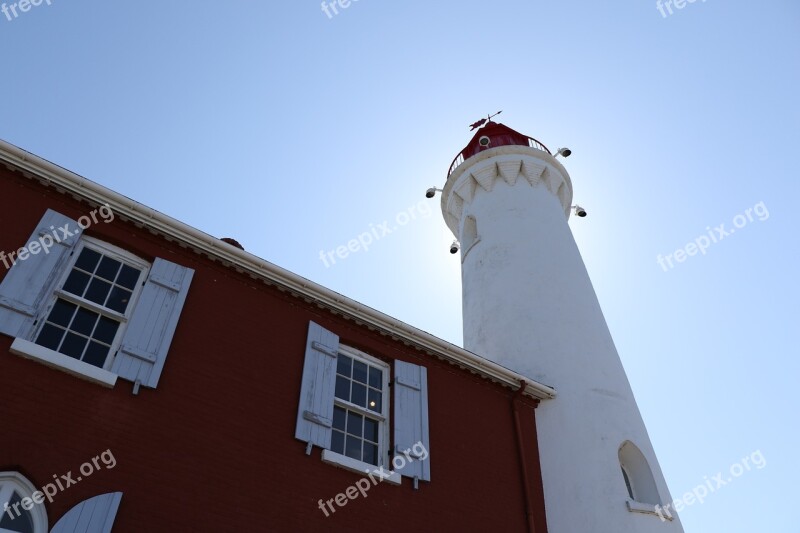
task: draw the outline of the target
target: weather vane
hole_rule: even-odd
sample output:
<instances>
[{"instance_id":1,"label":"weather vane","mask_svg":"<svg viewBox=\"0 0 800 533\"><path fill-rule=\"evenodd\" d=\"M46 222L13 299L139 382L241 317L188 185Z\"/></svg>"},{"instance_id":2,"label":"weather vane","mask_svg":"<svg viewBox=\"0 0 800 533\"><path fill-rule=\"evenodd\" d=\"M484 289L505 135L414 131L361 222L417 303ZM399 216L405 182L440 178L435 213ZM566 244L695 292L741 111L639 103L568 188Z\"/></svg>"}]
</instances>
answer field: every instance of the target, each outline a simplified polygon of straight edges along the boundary
<instances>
[{"instance_id":1,"label":"weather vane","mask_svg":"<svg viewBox=\"0 0 800 533\"><path fill-rule=\"evenodd\" d=\"M472 131L482 126L492 118L502 113L502 110L492 115L488 115L486 119L482 119L470 125L470 131Z\"/></svg>"}]
</instances>

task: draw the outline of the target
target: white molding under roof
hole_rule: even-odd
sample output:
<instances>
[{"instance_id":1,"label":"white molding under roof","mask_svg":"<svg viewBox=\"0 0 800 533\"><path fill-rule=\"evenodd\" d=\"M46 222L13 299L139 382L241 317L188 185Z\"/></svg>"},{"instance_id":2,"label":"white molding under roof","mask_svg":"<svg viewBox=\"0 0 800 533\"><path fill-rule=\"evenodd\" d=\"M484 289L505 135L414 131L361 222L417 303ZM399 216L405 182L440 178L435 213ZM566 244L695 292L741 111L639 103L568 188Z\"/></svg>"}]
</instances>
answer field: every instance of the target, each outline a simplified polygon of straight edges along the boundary
<instances>
[{"instance_id":1,"label":"white molding under roof","mask_svg":"<svg viewBox=\"0 0 800 533\"><path fill-rule=\"evenodd\" d=\"M524 383L526 395L540 400L556 398L556 391L551 387L537 382L466 350L355 301L194 228L6 142L0 139L0 160L10 168L16 168L45 183L51 183L79 197L101 205L107 203L115 213L146 226L166 236L200 251L214 258L229 262L238 268L283 290L289 291L345 317L360 322L389 336L516 390Z\"/></svg>"}]
</instances>

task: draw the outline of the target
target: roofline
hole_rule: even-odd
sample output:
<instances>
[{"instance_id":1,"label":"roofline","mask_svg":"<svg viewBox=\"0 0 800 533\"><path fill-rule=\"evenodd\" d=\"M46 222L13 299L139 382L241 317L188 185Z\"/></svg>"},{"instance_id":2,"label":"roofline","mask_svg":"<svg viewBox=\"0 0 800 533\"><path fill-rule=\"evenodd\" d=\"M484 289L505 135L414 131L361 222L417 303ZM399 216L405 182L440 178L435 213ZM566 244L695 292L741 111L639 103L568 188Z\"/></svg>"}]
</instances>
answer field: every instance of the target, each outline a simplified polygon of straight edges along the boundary
<instances>
[{"instance_id":1,"label":"roofline","mask_svg":"<svg viewBox=\"0 0 800 533\"><path fill-rule=\"evenodd\" d=\"M525 395L541 400L555 398L557 392L552 387L542 384L439 338L353 300L207 234L39 157L0 139L0 160L32 174L40 180L52 183L76 195L100 204L108 203L114 212L154 229L163 234L212 256L229 262L277 287L293 292L335 312L362 322L404 342L418 347L450 362L515 389L519 389L521 381L525 383Z\"/></svg>"}]
</instances>

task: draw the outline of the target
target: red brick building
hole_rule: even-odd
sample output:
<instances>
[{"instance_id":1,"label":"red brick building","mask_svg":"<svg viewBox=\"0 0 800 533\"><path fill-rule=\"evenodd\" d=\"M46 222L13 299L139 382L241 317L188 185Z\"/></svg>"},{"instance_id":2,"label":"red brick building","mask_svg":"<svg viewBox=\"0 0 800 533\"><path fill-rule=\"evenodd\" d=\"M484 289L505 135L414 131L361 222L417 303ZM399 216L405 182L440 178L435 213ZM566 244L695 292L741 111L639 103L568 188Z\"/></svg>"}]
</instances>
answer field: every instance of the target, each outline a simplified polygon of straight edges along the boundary
<instances>
[{"instance_id":1,"label":"red brick building","mask_svg":"<svg viewBox=\"0 0 800 533\"><path fill-rule=\"evenodd\" d=\"M556 394L549 388L244 252L235 245L203 233L4 142L0 146L0 252L0 411L4 430L0 445L0 531L67 532L209 531L547 531L535 419L535 406Z\"/></svg>"}]
</instances>

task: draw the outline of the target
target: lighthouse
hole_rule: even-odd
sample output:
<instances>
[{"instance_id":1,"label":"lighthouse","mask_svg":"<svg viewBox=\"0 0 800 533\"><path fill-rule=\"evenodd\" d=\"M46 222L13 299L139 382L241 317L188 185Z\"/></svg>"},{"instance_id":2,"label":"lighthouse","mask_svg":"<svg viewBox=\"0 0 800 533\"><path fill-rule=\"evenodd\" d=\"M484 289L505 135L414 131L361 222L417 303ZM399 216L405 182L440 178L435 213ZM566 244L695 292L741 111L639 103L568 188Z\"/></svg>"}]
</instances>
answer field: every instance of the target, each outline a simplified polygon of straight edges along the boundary
<instances>
[{"instance_id":1,"label":"lighthouse","mask_svg":"<svg viewBox=\"0 0 800 533\"><path fill-rule=\"evenodd\" d=\"M683 531L678 515L669 505L671 497L588 274L568 224L573 196L572 180L562 163L539 141L496 122L487 121L451 164L440 202L445 222L459 241L462 270L464 348L557 390L557 398L542 403L535 412L548 528L551 533L677 533Z\"/></svg>"}]
</instances>

